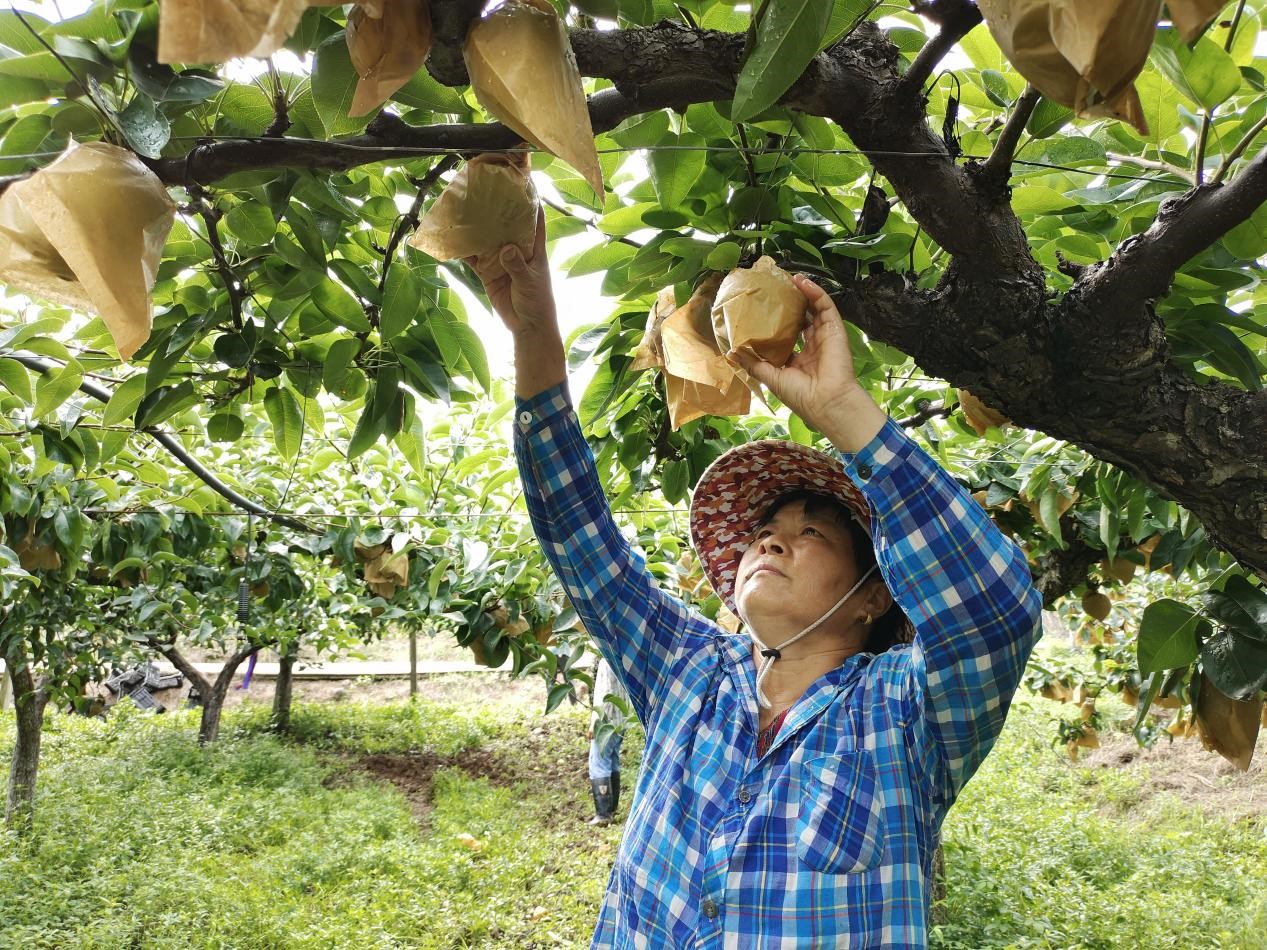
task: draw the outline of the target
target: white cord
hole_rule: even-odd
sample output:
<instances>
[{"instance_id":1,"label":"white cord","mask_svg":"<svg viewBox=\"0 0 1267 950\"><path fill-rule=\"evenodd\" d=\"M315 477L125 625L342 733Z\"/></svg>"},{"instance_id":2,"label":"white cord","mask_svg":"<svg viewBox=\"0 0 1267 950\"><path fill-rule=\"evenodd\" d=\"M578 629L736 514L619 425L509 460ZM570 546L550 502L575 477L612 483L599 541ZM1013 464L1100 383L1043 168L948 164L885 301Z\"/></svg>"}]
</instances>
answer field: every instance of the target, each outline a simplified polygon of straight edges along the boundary
<instances>
[{"instance_id":1,"label":"white cord","mask_svg":"<svg viewBox=\"0 0 1267 950\"><path fill-rule=\"evenodd\" d=\"M777 648L768 647L758 637L753 626L736 601L736 609L752 640L756 645L764 658L756 680L756 689L759 705L763 708L769 708L772 704L764 694L763 685L775 662L781 658L782 651L815 630L838 610L862 585L879 566L873 564L846 593L825 613L817 620Z\"/></svg>"}]
</instances>

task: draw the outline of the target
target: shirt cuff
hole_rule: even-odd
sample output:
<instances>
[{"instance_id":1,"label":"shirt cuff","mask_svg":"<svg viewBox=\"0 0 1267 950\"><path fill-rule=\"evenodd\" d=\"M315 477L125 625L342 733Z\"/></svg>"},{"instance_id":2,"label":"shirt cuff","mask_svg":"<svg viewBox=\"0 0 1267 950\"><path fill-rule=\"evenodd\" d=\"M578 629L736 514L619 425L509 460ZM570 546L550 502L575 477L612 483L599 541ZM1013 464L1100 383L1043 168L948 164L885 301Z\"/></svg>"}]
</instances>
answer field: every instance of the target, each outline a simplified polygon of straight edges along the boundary
<instances>
[{"instance_id":1,"label":"shirt cuff","mask_svg":"<svg viewBox=\"0 0 1267 950\"><path fill-rule=\"evenodd\" d=\"M516 397L515 406L515 423L518 430L525 435L544 426L558 417L571 411L573 407L567 382L563 381L531 397L524 399Z\"/></svg>"},{"instance_id":2,"label":"shirt cuff","mask_svg":"<svg viewBox=\"0 0 1267 950\"><path fill-rule=\"evenodd\" d=\"M866 493L868 489L886 480L889 474L904 461L915 446L903 428L889 417L883 426L870 442L856 453L840 453L847 474L857 487Z\"/></svg>"}]
</instances>

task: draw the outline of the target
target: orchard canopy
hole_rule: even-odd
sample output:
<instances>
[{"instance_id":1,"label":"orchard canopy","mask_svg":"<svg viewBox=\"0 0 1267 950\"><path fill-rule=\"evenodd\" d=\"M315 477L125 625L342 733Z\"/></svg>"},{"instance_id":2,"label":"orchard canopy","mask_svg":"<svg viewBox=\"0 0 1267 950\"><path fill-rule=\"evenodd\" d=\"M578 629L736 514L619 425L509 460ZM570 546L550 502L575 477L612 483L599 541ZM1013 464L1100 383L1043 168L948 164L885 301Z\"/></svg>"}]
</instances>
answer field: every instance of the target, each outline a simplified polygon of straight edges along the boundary
<instances>
[{"instance_id":1,"label":"orchard canopy","mask_svg":"<svg viewBox=\"0 0 1267 950\"><path fill-rule=\"evenodd\" d=\"M600 275L602 293L568 341L573 369L588 365L593 379L575 395L616 507L679 506L704 468L731 444L770 434L812 443L821 437L776 405L743 417L706 416L672 428L661 373L631 368L652 306L667 288L681 305L704 278L766 256L827 286L850 323L859 376L876 399L973 490L1005 531L1023 544L1047 604L1075 592L1097 617L1110 594L1150 576L1138 667L1155 692L1168 670L1255 705L1267 680L1267 333L1260 259L1267 251L1267 2L1236 0L1182 30L1179 13L1211 4L1127 3L1155 10L1136 52L1102 43L1089 69L1116 68L1138 92L1130 122L1085 82L1068 103L999 46L1009 14L1045 18L1044 2L830 0L553 0L581 77L602 183L546 149L528 149L562 275ZM16 190L75 142L126 149L175 215L165 240L152 240L151 325L126 342L103 305L70 307L11 278L0 316L1 460L45 475L60 464L96 490L82 505L67 491L60 503L87 518L119 505L253 511L305 529L331 504L371 517L395 503L426 513L454 474L427 434L427 421L458 413L480 449L458 463L469 508L513 502L515 470L501 441L510 368L487 352L461 301L480 286L463 262L434 260L407 241L446 183L480 152L524 153L524 134L495 120L472 88L462 49L484 0L399 0L365 4L66 0L0 12L0 187ZM145 253L145 205L128 204L123 218L96 219L63 261L90 292L81 264L106 283ZM363 90L347 37L393 15L431 36L369 68L397 78ZM178 28L210 48L252 21L275 33L267 58L160 62L165 31ZM32 535L4 539L5 585L21 582L18 548L36 550ZM66 513L22 526L68 541L82 521ZM3 490L0 505L10 529L30 511L31 493ZM109 188L87 162L73 191L92 203ZM501 412L472 408L487 396Z\"/></svg>"}]
</instances>

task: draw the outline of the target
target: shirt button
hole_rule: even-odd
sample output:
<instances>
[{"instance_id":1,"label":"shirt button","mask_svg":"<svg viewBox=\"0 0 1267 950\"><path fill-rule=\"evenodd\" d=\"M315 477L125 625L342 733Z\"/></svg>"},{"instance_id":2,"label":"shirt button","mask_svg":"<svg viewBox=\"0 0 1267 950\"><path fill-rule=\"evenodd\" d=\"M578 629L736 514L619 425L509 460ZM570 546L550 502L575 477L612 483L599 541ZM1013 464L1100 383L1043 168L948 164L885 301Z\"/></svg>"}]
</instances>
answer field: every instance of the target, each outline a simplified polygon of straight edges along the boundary
<instances>
[{"instance_id":1,"label":"shirt button","mask_svg":"<svg viewBox=\"0 0 1267 950\"><path fill-rule=\"evenodd\" d=\"M859 478L866 480L872 477L873 471L869 465L864 463L856 466L856 471Z\"/></svg>"},{"instance_id":2,"label":"shirt button","mask_svg":"<svg viewBox=\"0 0 1267 950\"><path fill-rule=\"evenodd\" d=\"M524 410L519 414L518 419L521 426L526 427L532 423L533 419L532 414L528 411Z\"/></svg>"},{"instance_id":3,"label":"shirt button","mask_svg":"<svg viewBox=\"0 0 1267 950\"><path fill-rule=\"evenodd\" d=\"M747 787L740 787L738 794L738 799L741 803L746 804L751 800L751 794Z\"/></svg>"},{"instance_id":4,"label":"shirt button","mask_svg":"<svg viewBox=\"0 0 1267 950\"><path fill-rule=\"evenodd\" d=\"M708 899L703 902L702 911L705 917L711 920L717 918L720 912L717 904L712 899Z\"/></svg>"}]
</instances>

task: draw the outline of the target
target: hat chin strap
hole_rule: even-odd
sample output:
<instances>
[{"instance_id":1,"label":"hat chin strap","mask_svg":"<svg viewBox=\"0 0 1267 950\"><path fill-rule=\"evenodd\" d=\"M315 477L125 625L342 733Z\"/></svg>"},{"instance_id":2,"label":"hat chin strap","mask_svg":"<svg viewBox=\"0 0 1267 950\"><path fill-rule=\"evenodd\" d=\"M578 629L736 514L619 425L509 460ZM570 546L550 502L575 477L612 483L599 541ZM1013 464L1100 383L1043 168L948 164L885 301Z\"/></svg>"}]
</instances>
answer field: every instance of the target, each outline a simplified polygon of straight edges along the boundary
<instances>
[{"instance_id":1,"label":"hat chin strap","mask_svg":"<svg viewBox=\"0 0 1267 950\"><path fill-rule=\"evenodd\" d=\"M818 619L777 648L768 647L756 634L754 626L736 600L736 613L744 623L750 637L764 658L756 680L756 692L759 704L763 708L770 708L772 704L764 692L763 686L776 661L781 658L782 651L814 631L836 612L862 585L879 566L873 564L841 598Z\"/></svg>"}]
</instances>

